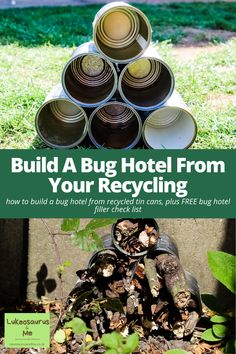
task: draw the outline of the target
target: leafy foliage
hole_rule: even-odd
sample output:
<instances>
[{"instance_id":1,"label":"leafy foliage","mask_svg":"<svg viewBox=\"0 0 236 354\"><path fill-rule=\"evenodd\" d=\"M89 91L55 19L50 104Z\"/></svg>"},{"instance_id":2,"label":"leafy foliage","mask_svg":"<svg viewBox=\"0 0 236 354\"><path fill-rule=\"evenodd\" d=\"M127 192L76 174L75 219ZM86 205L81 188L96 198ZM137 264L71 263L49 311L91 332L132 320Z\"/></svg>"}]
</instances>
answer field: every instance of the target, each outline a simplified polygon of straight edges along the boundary
<instances>
[{"instance_id":1,"label":"leafy foliage","mask_svg":"<svg viewBox=\"0 0 236 354\"><path fill-rule=\"evenodd\" d=\"M75 230L76 232L79 228L80 224L80 219L76 218L72 219L74 218L66 218L68 219L64 219L61 225L61 230L66 232L67 231Z\"/></svg>"},{"instance_id":2,"label":"leafy foliage","mask_svg":"<svg viewBox=\"0 0 236 354\"><path fill-rule=\"evenodd\" d=\"M215 336L221 338L225 338L229 332L229 330L227 326L223 324L214 324L212 328L213 332Z\"/></svg>"},{"instance_id":3,"label":"leafy foliage","mask_svg":"<svg viewBox=\"0 0 236 354\"><path fill-rule=\"evenodd\" d=\"M235 270L236 262L235 264L236 257L227 253L220 251L212 251L208 253L208 263L213 276L228 288L230 291L235 292ZM224 339L228 339L231 333L230 328L231 322L233 322L233 318L230 318L228 315L220 314L219 308L221 307L218 301L214 296L205 294L202 297L205 304L211 309L219 313L211 317L212 327L204 331L200 338L210 342L216 342ZM230 339L226 344L226 348L233 346ZM228 349L224 352L228 353ZM229 341L231 344L228 344Z\"/></svg>"},{"instance_id":4,"label":"leafy foliage","mask_svg":"<svg viewBox=\"0 0 236 354\"><path fill-rule=\"evenodd\" d=\"M59 278L61 278L63 274L66 267L71 267L72 265L72 263L68 260L66 261L62 264L58 266L57 270L57 274Z\"/></svg>"},{"instance_id":5,"label":"leafy foliage","mask_svg":"<svg viewBox=\"0 0 236 354\"><path fill-rule=\"evenodd\" d=\"M212 342L216 342L221 340L222 339L216 336L215 335L212 328L208 328L210 329L205 330L201 336L201 338L205 340L206 341Z\"/></svg>"},{"instance_id":6,"label":"leafy foliage","mask_svg":"<svg viewBox=\"0 0 236 354\"><path fill-rule=\"evenodd\" d=\"M76 317L71 320L72 321L67 322L64 324L64 328L71 328L74 334L81 335L79 334L87 333L85 332L91 331L86 325L86 323L81 319L77 317Z\"/></svg>"},{"instance_id":7,"label":"leafy foliage","mask_svg":"<svg viewBox=\"0 0 236 354\"><path fill-rule=\"evenodd\" d=\"M217 315L213 315L215 316L211 317L211 322L216 323L224 323L228 321L229 321L229 317L227 316Z\"/></svg>"},{"instance_id":8,"label":"leafy foliage","mask_svg":"<svg viewBox=\"0 0 236 354\"><path fill-rule=\"evenodd\" d=\"M72 232L71 238L75 244L79 246L83 250L89 252L98 250L103 248L103 243L100 237L97 233L96 230L103 227L107 226L116 221L116 219L106 218L101 219L91 219L84 229L79 230L80 219L64 219L62 225L62 231L68 231Z\"/></svg>"},{"instance_id":9,"label":"leafy foliage","mask_svg":"<svg viewBox=\"0 0 236 354\"><path fill-rule=\"evenodd\" d=\"M112 332L111 334L104 334L102 337L101 341L107 350L106 350L105 354L129 354L136 350L138 348L139 342L139 338L137 334L136 333L132 334L125 338L120 334L116 332Z\"/></svg>"},{"instance_id":10,"label":"leafy foliage","mask_svg":"<svg viewBox=\"0 0 236 354\"><path fill-rule=\"evenodd\" d=\"M214 277L229 289L231 292L236 293L235 275L236 265L236 257L230 254L220 251L210 251L212 252L208 252L208 263L211 271Z\"/></svg>"},{"instance_id":11,"label":"leafy foliage","mask_svg":"<svg viewBox=\"0 0 236 354\"><path fill-rule=\"evenodd\" d=\"M54 335L54 339L57 343L61 344L65 342L66 338L66 335L64 331L62 330L64 329L60 329L56 331Z\"/></svg>"}]
</instances>

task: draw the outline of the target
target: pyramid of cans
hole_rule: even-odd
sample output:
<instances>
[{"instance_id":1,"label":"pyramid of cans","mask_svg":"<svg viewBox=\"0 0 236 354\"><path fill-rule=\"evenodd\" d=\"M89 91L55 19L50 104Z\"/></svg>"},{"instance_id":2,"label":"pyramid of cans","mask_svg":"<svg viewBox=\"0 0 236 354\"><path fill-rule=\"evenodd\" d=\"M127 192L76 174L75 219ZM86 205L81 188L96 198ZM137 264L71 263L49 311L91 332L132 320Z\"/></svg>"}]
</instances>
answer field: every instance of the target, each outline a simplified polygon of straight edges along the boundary
<instances>
[{"instance_id":1,"label":"pyramid of cans","mask_svg":"<svg viewBox=\"0 0 236 354\"><path fill-rule=\"evenodd\" d=\"M84 43L77 48L63 69L61 84L54 88L36 114L36 130L41 139L49 146L55 148L71 148L80 144L88 134L91 141L97 148L128 149L132 148L142 139L147 147L153 149L184 149L190 147L196 138L197 130L196 122L179 94L174 90L175 82L172 70L159 56L155 48L151 46L151 26L146 16L138 9L126 3L115 2L108 4L101 8L96 15L93 24L93 42Z\"/></svg>"}]
</instances>

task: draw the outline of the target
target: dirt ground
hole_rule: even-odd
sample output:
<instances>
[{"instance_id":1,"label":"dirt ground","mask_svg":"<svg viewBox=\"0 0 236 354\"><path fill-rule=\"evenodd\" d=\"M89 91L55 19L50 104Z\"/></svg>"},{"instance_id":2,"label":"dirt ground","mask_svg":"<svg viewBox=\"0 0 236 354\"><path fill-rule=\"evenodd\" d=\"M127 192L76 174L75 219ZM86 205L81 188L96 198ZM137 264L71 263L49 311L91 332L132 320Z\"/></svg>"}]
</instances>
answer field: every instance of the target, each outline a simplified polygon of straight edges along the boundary
<instances>
[{"instance_id":1,"label":"dirt ground","mask_svg":"<svg viewBox=\"0 0 236 354\"><path fill-rule=\"evenodd\" d=\"M74 6L79 5L85 5L97 3L104 3L113 2L115 1L99 0L0 0L0 8L10 8L19 7L40 6L63 6L70 5ZM140 0L136 0L132 2L139 3L160 4L166 3L179 2L215 2L215 0L160 0L145 0L147 1ZM232 2L235 0L224 0L227 2Z\"/></svg>"}]
</instances>

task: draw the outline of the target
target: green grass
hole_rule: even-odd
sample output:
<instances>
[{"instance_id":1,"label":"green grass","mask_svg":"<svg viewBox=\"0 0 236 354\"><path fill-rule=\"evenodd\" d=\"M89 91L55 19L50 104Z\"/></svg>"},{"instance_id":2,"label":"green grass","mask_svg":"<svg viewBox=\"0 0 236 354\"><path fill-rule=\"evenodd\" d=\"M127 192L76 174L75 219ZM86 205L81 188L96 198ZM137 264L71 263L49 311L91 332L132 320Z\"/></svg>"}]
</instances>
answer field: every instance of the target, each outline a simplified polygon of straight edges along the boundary
<instances>
[{"instance_id":1,"label":"green grass","mask_svg":"<svg viewBox=\"0 0 236 354\"><path fill-rule=\"evenodd\" d=\"M92 28L91 24L97 11L102 6L98 5L91 5L84 7L63 7L15 9L4 10L0 11L0 44L4 45L13 43L22 46L40 46L46 44L50 44L56 46L75 46L89 39L92 34ZM236 31L236 3L231 3L219 2L214 4L204 3L176 3L161 5L136 5L148 16L153 28L153 37L154 41L171 39L173 43L178 41L184 34L184 27L223 29L231 31Z\"/></svg>"},{"instance_id":2,"label":"green grass","mask_svg":"<svg viewBox=\"0 0 236 354\"><path fill-rule=\"evenodd\" d=\"M62 69L72 52L74 46L90 39L92 34L91 25L94 15L100 6L93 6L74 8L46 8L7 10L0 11L0 134L1 148L38 148L44 146L36 136L34 125L34 118L37 110L52 86L60 81ZM197 120L199 129L198 137L192 148L235 148L236 109L230 100L236 93L236 39L220 45L218 52L199 56L185 63L175 57L169 44L163 43L158 47L163 57L171 66L176 77L176 84L177 88L184 98ZM193 4L174 4L154 6L139 6L149 17L154 29L154 40L162 39L161 31L167 37L171 26L175 30L171 32L174 37L174 42L179 42L184 32L181 28L187 26L202 28L222 28L230 30L236 30L236 3L217 3L213 4L195 3ZM221 105L217 105L213 102L223 95L228 97Z\"/></svg>"}]
</instances>

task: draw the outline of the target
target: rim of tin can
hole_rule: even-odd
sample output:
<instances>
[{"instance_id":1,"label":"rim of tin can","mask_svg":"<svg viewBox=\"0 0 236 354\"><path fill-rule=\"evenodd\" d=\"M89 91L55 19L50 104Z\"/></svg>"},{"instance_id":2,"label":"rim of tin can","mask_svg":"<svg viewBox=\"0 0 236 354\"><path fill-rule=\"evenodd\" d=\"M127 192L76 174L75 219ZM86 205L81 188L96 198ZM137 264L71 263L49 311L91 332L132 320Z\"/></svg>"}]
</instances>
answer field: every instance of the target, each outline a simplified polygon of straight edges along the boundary
<instances>
[{"instance_id":1,"label":"rim of tin can","mask_svg":"<svg viewBox=\"0 0 236 354\"><path fill-rule=\"evenodd\" d=\"M113 257L117 259L117 255L116 251L117 251L115 247L108 247L110 248L105 248L101 250L94 253L89 260L88 265L89 270L96 262L96 258L100 255L107 254L111 256L115 256Z\"/></svg>"},{"instance_id":2,"label":"rim of tin can","mask_svg":"<svg viewBox=\"0 0 236 354\"><path fill-rule=\"evenodd\" d=\"M175 86L175 78L171 68L166 62L161 59L153 57L154 56L147 57L143 56L134 60L130 61L122 70L119 77L118 84L118 89L120 94L122 98L126 103L131 105L136 109L142 111L151 111L157 109L163 105L171 96L174 90ZM171 84L169 92L167 96L159 103L158 104L146 107L140 106L131 102L124 94L122 88L122 80L125 73L129 66L135 62L142 59L146 59L156 61L161 64L167 69L171 79Z\"/></svg>"},{"instance_id":3,"label":"rim of tin can","mask_svg":"<svg viewBox=\"0 0 236 354\"><path fill-rule=\"evenodd\" d=\"M124 250L117 242L115 238L115 230L116 224L121 220L125 220L123 219L119 219L114 223L112 224L111 235L113 244L116 249L122 254L131 258L141 258L149 253L149 251L155 246L152 246L141 252L132 254ZM159 234L159 228L158 224L154 218L152 218L154 226L155 224L156 230ZM129 218L129 220L136 220L140 218L138 218ZM146 218L143 220L148 219L150 220L150 218ZM157 241L158 243L158 238Z\"/></svg>"},{"instance_id":4,"label":"rim of tin can","mask_svg":"<svg viewBox=\"0 0 236 354\"><path fill-rule=\"evenodd\" d=\"M75 103L83 107L88 108L96 107L101 104L108 102L116 92L118 83L118 79L117 72L112 62L109 58L105 58L102 54L94 52L90 52L86 53L80 53L76 55L71 57L64 67L62 73L61 78L62 86L67 96ZM65 75L68 68L72 63L78 59L89 55L98 57L107 63L111 69L111 74L112 72L114 80L114 84L112 89L108 96L104 99L95 103L86 103L78 100L73 97L68 91L65 82Z\"/></svg>"},{"instance_id":5,"label":"rim of tin can","mask_svg":"<svg viewBox=\"0 0 236 354\"><path fill-rule=\"evenodd\" d=\"M136 110L132 107L128 106L126 103L117 101L110 101L101 105L94 110L91 114L88 121L88 135L92 142L97 148L110 149L110 147L105 147L99 144L94 137L92 133L91 128L92 121L97 112L105 106L112 105L121 105L131 110L135 116L137 120L138 124L138 133L136 137L132 143L128 146L123 148L120 148L125 150L133 148L139 141L141 137L142 133L142 121L140 116Z\"/></svg>"},{"instance_id":6,"label":"rim of tin can","mask_svg":"<svg viewBox=\"0 0 236 354\"><path fill-rule=\"evenodd\" d=\"M151 25L147 17L142 11L135 7L129 4L124 3L124 5L121 5L123 4L119 2L116 4L115 2L113 7L107 10L97 19L93 22L93 40L97 48L102 55L107 59L111 60L112 62L119 63L128 63L132 60L134 60L140 57L145 51L148 47L151 41L152 36L152 32ZM144 21L146 25L147 29L147 43L145 47L135 56L131 58L127 59L120 60L110 57L102 51L102 50L99 45L97 38L97 29L100 23L103 19L103 17L104 17L115 11L120 10L128 9L130 11L136 12ZM124 6L127 5L129 6Z\"/></svg>"},{"instance_id":7,"label":"rim of tin can","mask_svg":"<svg viewBox=\"0 0 236 354\"><path fill-rule=\"evenodd\" d=\"M189 115L194 125L195 131L193 136L191 140L185 148L183 148L183 150L187 149L193 144L196 139L198 131L198 128L196 120L192 114L191 112L184 108L176 106L163 106L165 107L161 107L151 113L145 120L143 124L142 133L142 137L145 144L149 149L158 150L163 150L161 149L156 149L151 146L147 141L145 135L145 129L148 122L148 118L157 112L163 110L167 108L174 109L178 109L183 111ZM157 129L161 130L163 127L164 129L164 126ZM165 126L168 126L172 125L173 124L169 124ZM168 151L168 148L163 147L163 149L167 149ZM176 118L173 122L174 123L176 122Z\"/></svg>"},{"instance_id":8,"label":"rim of tin can","mask_svg":"<svg viewBox=\"0 0 236 354\"><path fill-rule=\"evenodd\" d=\"M162 233L160 233L159 237L158 237L156 245L155 245L149 250L148 257L152 258L151 257L151 256L156 254L167 253L177 257L179 260L179 253L178 246L174 238L166 234Z\"/></svg>"},{"instance_id":9,"label":"rim of tin can","mask_svg":"<svg viewBox=\"0 0 236 354\"><path fill-rule=\"evenodd\" d=\"M43 142L48 146L52 148L59 148L63 149L76 147L78 145L83 141L88 131L88 118L86 113L84 109L76 104L76 103L67 98L62 98L58 97L60 98L54 98L44 102L38 110L35 117L35 128L37 133ZM44 135L40 131L38 122L39 120L39 116L42 110L48 105L57 101L65 101L69 103L74 105L81 111L83 115L80 115L80 119L76 120L75 119L71 121L71 123L75 123L83 120L85 121L84 128L83 132L80 138L73 143L72 144L64 145L57 145L50 142L45 139ZM69 119L67 120L60 120L70 124Z\"/></svg>"}]
</instances>

